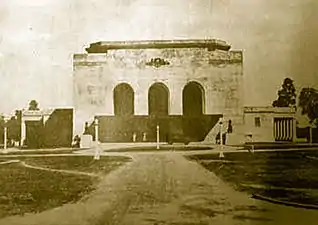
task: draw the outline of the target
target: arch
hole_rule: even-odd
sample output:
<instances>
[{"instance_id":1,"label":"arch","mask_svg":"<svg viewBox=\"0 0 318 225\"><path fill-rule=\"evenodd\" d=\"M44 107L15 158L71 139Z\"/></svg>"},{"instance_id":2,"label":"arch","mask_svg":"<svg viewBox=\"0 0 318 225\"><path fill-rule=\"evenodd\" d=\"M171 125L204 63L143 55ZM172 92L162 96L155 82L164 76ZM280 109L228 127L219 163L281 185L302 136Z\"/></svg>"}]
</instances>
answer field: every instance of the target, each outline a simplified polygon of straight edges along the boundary
<instances>
[{"instance_id":1,"label":"arch","mask_svg":"<svg viewBox=\"0 0 318 225\"><path fill-rule=\"evenodd\" d=\"M152 116L164 116L169 114L169 90L167 86L163 83L159 82L155 82L157 83L152 84L149 89L148 92L148 114Z\"/></svg>"},{"instance_id":2,"label":"arch","mask_svg":"<svg viewBox=\"0 0 318 225\"><path fill-rule=\"evenodd\" d=\"M116 86L113 91L114 112L115 115L122 116L134 115L134 91L132 87L129 84L125 83L121 83L117 85Z\"/></svg>"},{"instance_id":3,"label":"arch","mask_svg":"<svg viewBox=\"0 0 318 225\"><path fill-rule=\"evenodd\" d=\"M190 81L192 82L187 83L183 89L182 97L183 109L183 115L188 116L198 116L203 115L204 111L205 101L205 91L203 87L200 83L194 81Z\"/></svg>"}]
</instances>

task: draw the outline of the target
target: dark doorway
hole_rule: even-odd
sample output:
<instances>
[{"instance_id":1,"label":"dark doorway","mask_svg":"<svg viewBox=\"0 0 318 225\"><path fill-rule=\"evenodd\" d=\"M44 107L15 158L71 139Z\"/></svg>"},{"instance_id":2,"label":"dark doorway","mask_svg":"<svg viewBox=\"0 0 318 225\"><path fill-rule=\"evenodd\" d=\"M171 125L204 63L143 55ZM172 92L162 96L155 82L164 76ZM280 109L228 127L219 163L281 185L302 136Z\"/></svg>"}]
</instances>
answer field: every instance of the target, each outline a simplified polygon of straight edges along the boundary
<instances>
[{"instance_id":1,"label":"dark doorway","mask_svg":"<svg viewBox=\"0 0 318 225\"><path fill-rule=\"evenodd\" d=\"M167 87L162 83L155 83L149 88L148 97L148 114L151 116L165 116L169 114L169 91Z\"/></svg>"},{"instance_id":2,"label":"dark doorway","mask_svg":"<svg viewBox=\"0 0 318 225\"><path fill-rule=\"evenodd\" d=\"M25 145L29 148L35 149L43 147L42 146L43 139L42 136L43 126L43 122L42 120L40 121L27 121L25 122L26 126L26 136Z\"/></svg>"},{"instance_id":3,"label":"dark doorway","mask_svg":"<svg viewBox=\"0 0 318 225\"><path fill-rule=\"evenodd\" d=\"M114 109L114 114L117 116L123 116L134 115L134 92L132 88L129 84L123 83L116 86L113 93Z\"/></svg>"},{"instance_id":4,"label":"dark doorway","mask_svg":"<svg viewBox=\"0 0 318 225\"><path fill-rule=\"evenodd\" d=\"M184 87L183 92L183 115L188 116L199 116L203 115L204 97L204 90L202 86L199 83L195 82L190 82Z\"/></svg>"}]
</instances>

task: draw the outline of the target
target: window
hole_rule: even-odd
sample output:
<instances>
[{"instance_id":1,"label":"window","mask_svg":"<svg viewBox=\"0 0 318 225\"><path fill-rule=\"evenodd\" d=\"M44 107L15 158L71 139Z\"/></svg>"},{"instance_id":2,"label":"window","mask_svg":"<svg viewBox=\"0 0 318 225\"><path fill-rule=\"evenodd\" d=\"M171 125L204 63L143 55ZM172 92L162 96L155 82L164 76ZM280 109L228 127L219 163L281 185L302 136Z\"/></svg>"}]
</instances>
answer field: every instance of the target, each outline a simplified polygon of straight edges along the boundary
<instances>
[{"instance_id":1,"label":"window","mask_svg":"<svg viewBox=\"0 0 318 225\"><path fill-rule=\"evenodd\" d=\"M255 117L254 121L255 127L261 127L261 121L260 117Z\"/></svg>"}]
</instances>

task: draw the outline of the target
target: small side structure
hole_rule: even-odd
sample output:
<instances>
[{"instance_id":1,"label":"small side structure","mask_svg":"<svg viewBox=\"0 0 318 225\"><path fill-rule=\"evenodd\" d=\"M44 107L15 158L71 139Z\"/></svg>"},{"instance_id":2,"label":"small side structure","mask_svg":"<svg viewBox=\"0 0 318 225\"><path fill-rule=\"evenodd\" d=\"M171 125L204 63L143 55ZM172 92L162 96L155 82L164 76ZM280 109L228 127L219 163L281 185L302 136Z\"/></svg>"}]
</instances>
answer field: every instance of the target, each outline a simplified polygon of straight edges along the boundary
<instances>
[{"instance_id":1,"label":"small side structure","mask_svg":"<svg viewBox=\"0 0 318 225\"><path fill-rule=\"evenodd\" d=\"M246 142L295 142L297 138L296 135L296 112L295 108L287 107L273 107L244 107L244 123L246 139Z\"/></svg>"},{"instance_id":2,"label":"small side structure","mask_svg":"<svg viewBox=\"0 0 318 225\"><path fill-rule=\"evenodd\" d=\"M50 148L71 147L73 134L73 108L60 108L58 109L34 110L22 110L21 123L21 133L20 148L30 148L34 149L43 148Z\"/></svg>"}]
</instances>

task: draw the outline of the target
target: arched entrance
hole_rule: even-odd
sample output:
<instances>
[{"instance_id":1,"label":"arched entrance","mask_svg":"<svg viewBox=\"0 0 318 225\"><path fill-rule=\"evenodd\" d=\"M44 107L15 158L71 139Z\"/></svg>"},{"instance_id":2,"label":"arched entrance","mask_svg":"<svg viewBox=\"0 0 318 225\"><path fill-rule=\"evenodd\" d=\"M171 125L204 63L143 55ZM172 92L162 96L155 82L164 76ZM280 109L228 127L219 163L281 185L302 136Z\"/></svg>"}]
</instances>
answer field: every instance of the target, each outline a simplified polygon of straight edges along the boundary
<instances>
[{"instance_id":1,"label":"arched entrance","mask_svg":"<svg viewBox=\"0 0 318 225\"><path fill-rule=\"evenodd\" d=\"M186 116L198 116L203 115L204 109L204 100L205 102L204 95L204 88L197 82L191 81L193 82L190 82L184 87L183 92L183 115Z\"/></svg>"},{"instance_id":2,"label":"arched entrance","mask_svg":"<svg viewBox=\"0 0 318 225\"><path fill-rule=\"evenodd\" d=\"M168 116L169 112L169 90L165 84L158 82L156 83L155 83L149 88L148 93L148 113L150 117L150 119L148 124L149 134L149 138L154 141L156 141L156 125L160 125L160 138L159 136L160 141L166 141L167 137L168 129L169 129L166 118Z\"/></svg>"},{"instance_id":3,"label":"arched entrance","mask_svg":"<svg viewBox=\"0 0 318 225\"><path fill-rule=\"evenodd\" d=\"M148 114L151 116L165 116L169 114L169 90L165 84L161 83L155 83L149 88L148 95Z\"/></svg>"},{"instance_id":4,"label":"arched entrance","mask_svg":"<svg viewBox=\"0 0 318 225\"><path fill-rule=\"evenodd\" d=\"M128 84L126 83L122 83L117 85L114 89L113 94L114 110L114 114L117 116L123 116L134 115L134 91L132 87Z\"/></svg>"}]
</instances>

